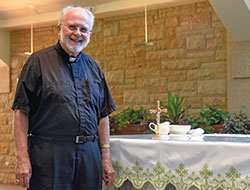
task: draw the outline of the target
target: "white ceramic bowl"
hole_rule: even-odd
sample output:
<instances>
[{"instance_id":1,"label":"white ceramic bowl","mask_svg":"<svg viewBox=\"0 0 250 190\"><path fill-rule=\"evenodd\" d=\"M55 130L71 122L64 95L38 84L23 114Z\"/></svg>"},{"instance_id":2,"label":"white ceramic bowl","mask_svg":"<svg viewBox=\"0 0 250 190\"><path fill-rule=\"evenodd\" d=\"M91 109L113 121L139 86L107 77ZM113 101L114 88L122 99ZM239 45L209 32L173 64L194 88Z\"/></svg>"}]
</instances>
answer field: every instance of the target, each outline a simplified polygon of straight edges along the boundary
<instances>
[{"instance_id":1,"label":"white ceramic bowl","mask_svg":"<svg viewBox=\"0 0 250 190\"><path fill-rule=\"evenodd\" d=\"M171 125L169 126L170 130L169 133L172 134L187 134L187 132L191 129L191 125Z\"/></svg>"}]
</instances>

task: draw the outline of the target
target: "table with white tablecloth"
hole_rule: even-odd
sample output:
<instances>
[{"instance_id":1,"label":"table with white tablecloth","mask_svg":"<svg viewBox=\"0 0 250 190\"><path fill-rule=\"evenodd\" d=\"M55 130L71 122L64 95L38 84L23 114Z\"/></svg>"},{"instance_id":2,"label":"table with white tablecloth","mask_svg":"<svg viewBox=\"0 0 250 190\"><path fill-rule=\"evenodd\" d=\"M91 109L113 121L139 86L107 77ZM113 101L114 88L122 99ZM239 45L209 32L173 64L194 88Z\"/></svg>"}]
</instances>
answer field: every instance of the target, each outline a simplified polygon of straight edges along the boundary
<instances>
[{"instance_id":1,"label":"table with white tablecloth","mask_svg":"<svg viewBox=\"0 0 250 190\"><path fill-rule=\"evenodd\" d=\"M114 185L115 188L123 187L125 183L129 182L134 189L145 189L150 183L150 189L160 190L165 189L170 185L176 189L181 190L186 190L194 188L207 190L218 189L231 189L235 190L250 189L250 135L230 135L216 134L214 135L203 135L202 138L192 139L160 139L158 140L152 139L153 135L137 135L111 136L111 157L113 165L115 169L115 175L116 179Z\"/></svg>"}]
</instances>

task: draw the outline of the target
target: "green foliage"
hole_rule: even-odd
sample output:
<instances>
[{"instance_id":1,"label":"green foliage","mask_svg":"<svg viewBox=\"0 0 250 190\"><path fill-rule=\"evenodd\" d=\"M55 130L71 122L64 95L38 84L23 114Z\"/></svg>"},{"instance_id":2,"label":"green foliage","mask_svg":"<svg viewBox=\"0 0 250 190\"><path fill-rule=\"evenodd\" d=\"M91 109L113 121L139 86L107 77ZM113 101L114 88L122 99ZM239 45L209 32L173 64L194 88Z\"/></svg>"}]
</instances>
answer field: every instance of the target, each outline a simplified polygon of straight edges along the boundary
<instances>
[{"instance_id":1,"label":"green foliage","mask_svg":"<svg viewBox=\"0 0 250 190\"><path fill-rule=\"evenodd\" d=\"M228 112L224 111L223 110L213 106L207 104L206 107L206 109L201 109L199 115L198 119L195 120L196 124L200 124L199 123L208 125L217 124L223 124L228 114Z\"/></svg>"},{"instance_id":2,"label":"green foliage","mask_svg":"<svg viewBox=\"0 0 250 190\"><path fill-rule=\"evenodd\" d=\"M120 113L116 115L111 117L110 122L118 124L119 128L126 127L127 124L139 124L141 127L143 124L143 123L150 115L144 107L140 107L140 109L139 110L135 110L131 108L126 109Z\"/></svg>"},{"instance_id":3,"label":"green foliage","mask_svg":"<svg viewBox=\"0 0 250 190\"><path fill-rule=\"evenodd\" d=\"M250 131L248 130L248 126L250 126L250 118L247 113L246 113L244 108L241 108L239 113L229 113L227 118L225 119L224 126L224 131L223 129L222 133L239 134L250 134Z\"/></svg>"},{"instance_id":4,"label":"green foliage","mask_svg":"<svg viewBox=\"0 0 250 190\"><path fill-rule=\"evenodd\" d=\"M190 109L191 105L192 104L188 104L188 106L185 100L184 102L184 98L177 95L172 95L172 93L170 92L168 92L168 104L166 105L162 105L162 106L167 108L168 111L167 112L168 118L172 124L182 124L186 123L184 119L188 117L187 114L185 114L188 109Z\"/></svg>"},{"instance_id":5,"label":"green foliage","mask_svg":"<svg viewBox=\"0 0 250 190\"><path fill-rule=\"evenodd\" d=\"M199 115L197 119L196 118L192 124L192 128L196 128L198 125L199 124L204 124L207 126L203 129L208 133L212 133L214 129L211 125L218 124L223 124L228 115L228 112L224 111L221 109L214 106L208 105L207 103L206 108L207 109L201 109Z\"/></svg>"}]
</instances>

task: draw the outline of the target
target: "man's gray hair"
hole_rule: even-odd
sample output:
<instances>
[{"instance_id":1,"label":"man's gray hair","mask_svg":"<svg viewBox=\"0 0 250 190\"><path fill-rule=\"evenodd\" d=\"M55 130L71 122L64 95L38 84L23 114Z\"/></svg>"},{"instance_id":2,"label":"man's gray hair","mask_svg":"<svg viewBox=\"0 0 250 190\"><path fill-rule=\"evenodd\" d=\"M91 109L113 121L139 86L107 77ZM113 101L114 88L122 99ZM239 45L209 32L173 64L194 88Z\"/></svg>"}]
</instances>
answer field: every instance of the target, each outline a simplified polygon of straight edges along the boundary
<instances>
[{"instance_id":1,"label":"man's gray hair","mask_svg":"<svg viewBox=\"0 0 250 190\"><path fill-rule=\"evenodd\" d=\"M68 6L66 7L61 11L61 15L59 19L58 24L60 25L62 24L62 20L63 20L65 14L71 10L74 9L80 9L84 11L89 16L91 23L90 28L89 30L91 31L93 27L95 18L92 12L85 8L78 6L77 7L73 6Z\"/></svg>"}]
</instances>

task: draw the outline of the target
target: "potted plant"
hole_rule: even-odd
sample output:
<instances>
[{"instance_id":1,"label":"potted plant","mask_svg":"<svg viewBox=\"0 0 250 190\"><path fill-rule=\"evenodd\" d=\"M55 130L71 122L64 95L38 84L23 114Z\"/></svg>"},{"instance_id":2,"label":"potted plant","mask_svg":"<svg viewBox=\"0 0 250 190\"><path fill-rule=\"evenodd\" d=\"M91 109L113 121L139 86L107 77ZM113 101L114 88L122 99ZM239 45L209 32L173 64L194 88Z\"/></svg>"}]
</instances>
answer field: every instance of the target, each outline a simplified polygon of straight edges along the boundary
<instances>
[{"instance_id":1,"label":"potted plant","mask_svg":"<svg viewBox=\"0 0 250 190\"><path fill-rule=\"evenodd\" d=\"M224 124L224 129L220 132L222 133L239 134L250 134L250 118L246 112L245 113L245 108L241 108L239 113L229 113L227 118L225 119Z\"/></svg>"},{"instance_id":2,"label":"potted plant","mask_svg":"<svg viewBox=\"0 0 250 190\"><path fill-rule=\"evenodd\" d=\"M173 130L171 129L176 128L178 128L178 130L183 128L183 131L185 127L186 129L184 133L186 133L189 129L190 131L192 119L186 112L190 109L191 105L186 103L188 102L184 101L184 98L179 96L180 95L174 95L170 92L168 92L168 103L169 104L165 105L162 104L163 107L167 108L168 111L167 112L168 119L170 122L171 123L170 128L170 132L171 134ZM182 126L179 126L180 125Z\"/></svg>"},{"instance_id":3,"label":"potted plant","mask_svg":"<svg viewBox=\"0 0 250 190\"><path fill-rule=\"evenodd\" d=\"M227 118L228 112L224 111L220 108L206 104L206 109L202 109L200 110L198 118L194 120L194 121L192 124L192 128L202 128L204 129L206 133L216 133L220 132L223 128L224 127L223 124L226 118Z\"/></svg>"},{"instance_id":4,"label":"potted plant","mask_svg":"<svg viewBox=\"0 0 250 190\"><path fill-rule=\"evenodd\" d=\"M142 134L146 133L145 124L145 122L149 119L150 115L144 107L141 107L137 110L130 108L128 108L124 110L118 114L115 115L110 117L110 133L112 134L121 135L138 134Z\"/></svg>"}]
</instances>

